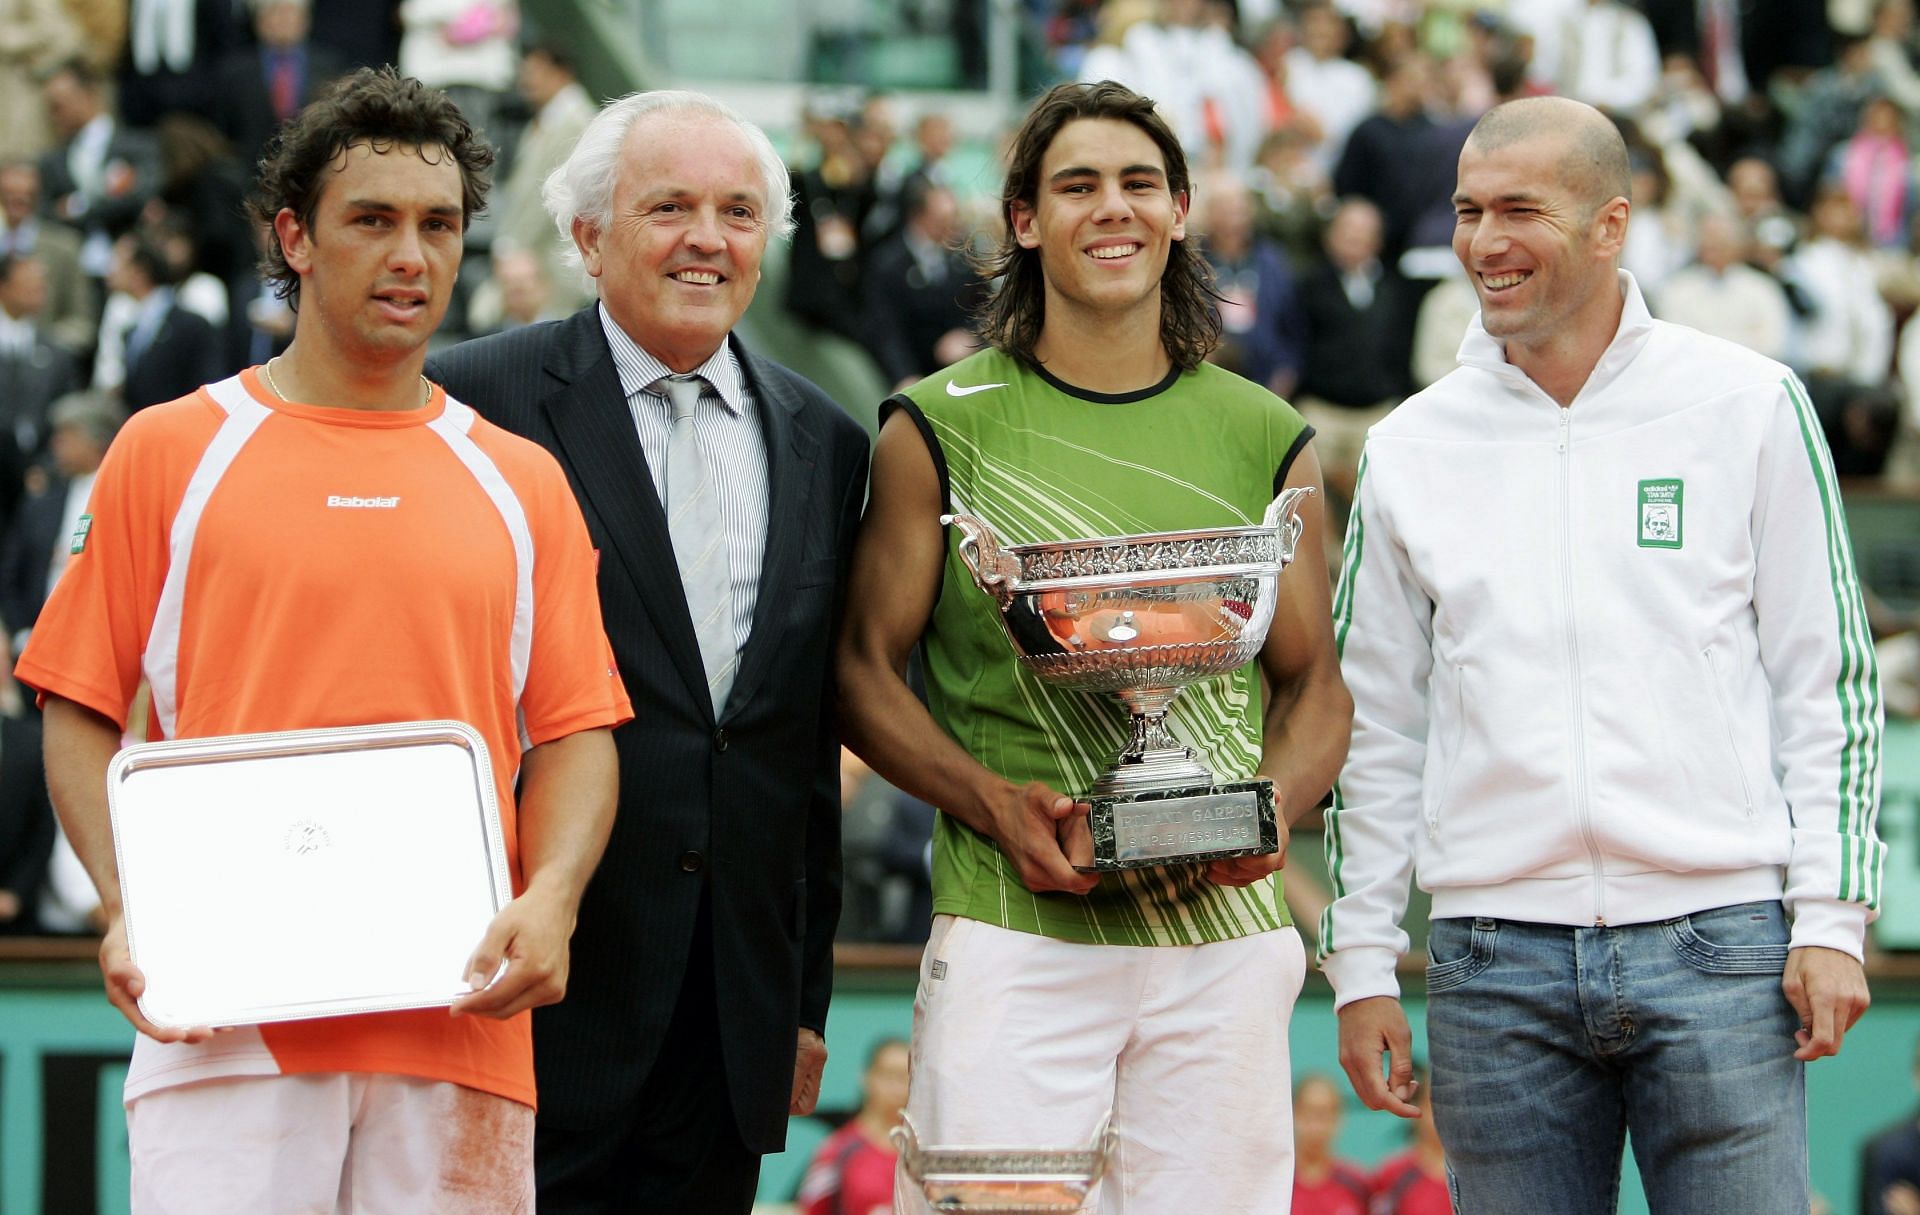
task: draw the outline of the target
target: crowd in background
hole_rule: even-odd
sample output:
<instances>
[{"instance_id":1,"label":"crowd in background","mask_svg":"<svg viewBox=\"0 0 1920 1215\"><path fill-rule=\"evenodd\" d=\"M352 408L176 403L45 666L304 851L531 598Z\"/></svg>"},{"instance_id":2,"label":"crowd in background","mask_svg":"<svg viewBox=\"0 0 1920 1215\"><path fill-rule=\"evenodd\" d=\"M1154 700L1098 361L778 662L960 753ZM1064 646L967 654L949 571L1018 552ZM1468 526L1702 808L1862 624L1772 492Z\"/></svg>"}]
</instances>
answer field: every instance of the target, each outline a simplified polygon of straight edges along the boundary
<instances>
[{"instance_id":1,"label":"crowd in background","mask_svg":"<svg viewBox=\"0 0 1920 1215\"><path fill-rule=\"evenodd\" d=\"M1451 250L1453 165L1472 122L1500 99L1558 91L1606 108L1627 135L1635 177L1635 216L1624 260L1656 312L1784 360L1805 379L1843 475L1908 488L1920 481L1920 161L1920 47L1911 0L1528 0L1527 4L1436 0L1033 0L1020 9L1034 59L1056 78L1115 78L1159 100L1198 169L1190 226L1216 272L1224 340L1215 359L1295 402L1311 421L1338 520L1367 426L1446 371L1477 304ZM566 315L593 295L542 205L541 186L596 111L566 46L523 29L513 0L134 0L0 0L0 91L10 121L0 126L0 433L0 613L15 643L30 629L115 418L268 358L291 336L291 314L256 274L260 234L241 218L241 201L272 131L337 74L386 59L452 94L502 151L492 209L470 230L468 263L440 343ZM810 94L792 146L797 222L779 300L802 325L863 347L887 386L907 383L973 350L972 311L989 291L970 260L999 235L992 174L955 174L956 119L910 94L821 89ZM850 934L907 941L923 931L926 809L849 770ZM35 896L51 835L43 798L0 795L0 920L20 928L83 928L86 908ZM1890 649L1889 705L1903 706L1902 653ZM1878 603L1881 634L1910 633L1911 618ZM71 901L88 901L76 868Z\"/></svg>"},{"instance_id":2,"label":"crowd in background","mask_svg":"<svg viewBox=\"0 0 1920 1215\"><path fill-rule=\"evenodd\" d=\"M1920 484L1920 161L1920 47L1911 0L1532 0L1502 4L1445 0L1033 0L1020 9L1034 58L1056 78L1115 78L1159 100L1198 169L1189 226L1215 270L1224 338L1215 359L1295 402L1310 419L1339 520L1367 426L1446 371L1477 304L1451 250L1453 165L1472 122L1500 99L1558 91L1605 107L1626 134L1635 175L1635 215L1624 260L1656 312L1784 360L1806 380L1840 471L1855 483ZM133 0L0 0L0 99L0 386L0 466L0 622L15 645L31 629L116 418L268 358L290 338L292 315L256 274L260 233L241 218L241 201L273 129L342 71L383 60L448 91L502 151L492 209L470 230L468 264L439 343L567 315L593 295L542 205L541 186L597 110L566 46L523 29L513 0ZM810 94L792 148L797 221L779 300L802 325L863 347L886 385L903 385L975 349L971 313L988 291L970 258L998 237L994 181L954 173L955 117L910 94L820 89ZM926 926L924 846L932 811L848 767L849 936L913 941ZM63 865L26 741L0 740L0 921L18 930L84 930L91 895L77 866ZM1893 707L1904 706L1912 619L1878 602ZM0 705L22 740L36 725L10 687Z\"/></svg>"},{"instance_id":3,"label":"crowd in background","mask_svg":"<svg viewBox=\"0 0 1920 1215\"><path fill-rule=\"evenodd\" d=\"M1118 80L1160 100L1198 172L1189 226L1216 272L1225 339L1214 359L1293 401L1312 422L1336 522L1344 517L1366 428L1449 369L1478 302L1452 250L1454 162L1474 121L1501 99L1567 93L1606 109L1625 134L1634 176L1634 216L1624 260L1658 315L1739 343L1790 365L1806 383L1839 470L1853 492L1878 485L1911 494L1920 479L1920 183L1913 139L1920 131L1920 44L1911 0L1778 0L1761 6L1726 0L1538 0L1500 5L1463 0L1107 0L1030 6L1057 76ZM808 325L868 346L894 384L938 368L969 348L967 305L987 288L968 276L960 246L990 246L999 222L992 196L951 197L952 122L936 110L917 110L908 140L898 137L905 97L832 95L808 113L787 304ZM1920 656L1913 607L1920 594L1920 541L1910 543L1904 574L1877 588L1878 561L1865 568L1890 712L1920 714ZM1297 873L1288 885L1299 912L1316 911L1312 878Z\"/></svg>"},{"instance_id":4,"label":"crowd in background","mask_svg":"<svg viewBox=\"0 0 1920 1215\"><path fill-rule=\"evenodd\" d=\"M242 205L262 153L278 127L335 78L361 63L398 62L408 73L454 94L476 123L519 139L547 92L536 55L523 54L514 0L247 0L0 0L0 321L0 661L9 669L85 523L85 503L94 472L124 417L265 360L291 340L292 312L263 282L255 266L264 235L245 220ZM0 932L96 931L97 902L90 882L56 830L39 765L39 718L11 681L0 676ZM526 306L511 263L492 292L496 319Z\"/></svg>"},{"instance_id":5,"label":"crowd in background","mask_svg":"<svg viewBox=\"0 0 1920 1215\"><path fill-rule=\"evenodd\" d=\"M1842 474L1909 486L1920 480L1919 178L1912 141L1920 126L1920 69L1912 1L1538 0L1501 6L1454 0L1053 0L1024 10L1055 75L1117 79L1159 99L1199 169L1191 225L1215 270L1225 337L1216 359L1294 401L1315 425L1330 491L1349 493L1365 427L1447 370L1476 302L1450 251L1453 162L1475 118L1503 98L1557 91L1602 105L1627 134L1635 175L1635 217L1624 261L1660 314L1783 359L1806 380ZM470 233L470 267L442 342L567 314L592 296L541 204L541 185L596 110L564 45L527 39L511 0L366 0L311 8L300 0L140 0L126 7L79 0L3 0L0 76L0 380L0 500L0 610L15 641L30 627L114 416L169 399L270 355L289 338L292 317L254 270L260 235L241 220L241 200L273 128L348 67L386 59L454 95L504 153L493 209ZM795 153L796 222L782 302L802 323L865 347L888 385L904 384L972 350L971 311L986 292L967 255L996 237L994 199L953 181L954 119L901 95L819 92L806 108ZM861 894L877 936L911 936L919 898L886 884L922 807L888 807L856 836L879 851L856 859L879 885ZM0 861L42 852L37 810L0 824ZM0 917L35 901L13 878ZM1883 633L1911 623L1887 610Z\"/></svg>"},{"instance_id":6,"label":"crowd in background","mask_svg":"<svg viewBox=\"0 0 1920 1215\"><path fill-rule=\"evenodd\" d=\"M1451 251L1454 162L1474 120L1501 99L1560 92L1603 107L1624 131L1634 172L1634 216L1624 260L1655 312L1783 360L1805 381L1843 476L1908 492L1920 484L1920 40L1912 0L1061 0L1029 0L1019 7L1030 60L1058 79L1116 79L1159 100L1199 172L1189 225L1214 269L1225 338L1215 360L1293 400L1317 427L1319 454L1336 504L1351 493L1365 428L1450 369L1476 300ZM542 206L541 187L597 110L564 43L531 36L510 0L0 0L0 478L0 660L17 651L67 556L93 473L124 416L266 359L291 338L291 313L256 273L261 234L243 220L241 202L273 130L340 73L383 61L449 92L503 152L491 209L469 232L468 267L440 343L567 315L593 295ZM998 237L995 186L955 174L956 116L907 94L819 91L806 105L793 151L797 205L781 304L804 325L863 347L888 386L907 384L976 348L971 312L989 290L969 258ZM57 835L40 771L38 717L0 678L0 933L91 930L92 887ZM933 812L846 757L846 938L908 942L924 938L930 911L927 859ZM1395 1176L1348 1177L1313 1136L1326 1117L1302 1108L1302 1176L1335 1190L1440 1196L1431 1144L1417 1143ZM1918 713L1912 617L1878 603L1889 709ZM955 31L981 38L983 3L955 0ZM1306 1106L1328 1105L1330 1085L1303 1086ZM1289 878L1289 895L1312 902L1311 880ZM958 57L982 73L983 51L971 43ZM1370 1197L1378 1212L1429 1210Z\"/></svg>"},{"instance_id":7,"label":"crowd in background","mask_svg":"<svg viewBox=\"0 0 1920 1215\"><path fill-rule=\"evenodd\" d=\"M1453 163L1475 119L1499 100L1552 92L1599 105L1618 122L1631 151L1635 210L1624 260L1658 315L1725 337L1790 364L1808 384L1843 476L1920 479L1912 387L1920 387L1920 329L1907 323L1920 299L1914 220L1920 201L1911 136L1920 129L1920 90L1912 2L1739 4L1729 0L1546 0L1501 6L1394 0L1304 0L1249 24L1248 9L1205 0L1111 0L1080 15L1089 43L1060 51L1082 77L1111 76L1162 99L1196 162L1215 169L1197 192L1194 217L1227 293L1228 362L1297 402L1323 434L1321 457L1337 490L1352 476L1360 432L1403 397L1446 373L1476 301L1451 252Z\"/></svg>"}]
</instances>

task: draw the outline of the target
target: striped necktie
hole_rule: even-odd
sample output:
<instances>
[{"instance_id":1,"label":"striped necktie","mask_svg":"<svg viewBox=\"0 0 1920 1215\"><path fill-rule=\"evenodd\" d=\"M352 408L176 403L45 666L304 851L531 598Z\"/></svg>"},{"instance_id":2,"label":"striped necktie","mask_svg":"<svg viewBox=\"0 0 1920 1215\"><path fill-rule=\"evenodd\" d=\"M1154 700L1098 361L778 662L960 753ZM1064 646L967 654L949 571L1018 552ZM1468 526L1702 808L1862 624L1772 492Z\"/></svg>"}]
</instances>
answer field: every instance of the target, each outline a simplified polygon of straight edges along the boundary
<instances>
[{"instance_id":1,"label":"striped necktie","mask_svg":"<svg viewBox=\"0 0 1920 1215\"><path fill-rule=\"evenodd\" d=\"M670 534L686 600L700 649L716 717L724 709L737 664L726 531L721 509L719 480L701 445L693 420L707 381L696 375L673 375L656 382L652 390L663 393L670 403L672 420L667 443L666 508Z\"/></svg>"}]
</instances>

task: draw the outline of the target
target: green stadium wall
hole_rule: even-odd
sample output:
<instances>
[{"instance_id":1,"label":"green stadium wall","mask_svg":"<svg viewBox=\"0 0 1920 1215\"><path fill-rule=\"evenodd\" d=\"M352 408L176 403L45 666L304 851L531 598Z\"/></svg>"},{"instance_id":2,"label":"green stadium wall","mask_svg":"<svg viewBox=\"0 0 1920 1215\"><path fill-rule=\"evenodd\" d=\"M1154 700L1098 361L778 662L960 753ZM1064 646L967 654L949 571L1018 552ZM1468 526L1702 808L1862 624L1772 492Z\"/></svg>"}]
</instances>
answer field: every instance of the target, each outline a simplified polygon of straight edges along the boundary
<instances>
[{"instance_id":1,"label":"green stadium wall","mask_svg":"<svg viewBox=\"0 0 1920 1215\"><path fill-rule=\"evenodd\" d=\"M100 994L96 972L88 962L13 962L0 964L0 1215L120 1215L127 1211L128 1161L120 1094L132 1032ZM1859 1147L1873 1132L1916 1109L1912 1062L1920 1028L1920 957L1901 953L1876 968L1874 1009L1847 1038L1843 1054L1810 1067L1808 1092L1813 1184L1839 1215L1855 1211ZM790 1199L814 1147L857 1104L859 1073L873 1041L910 1032L913 975L909 970L842 970L829 1024L830 1057L823 1085L822 1118L794 1119L787 1151L766 1161L759 1196L770 1203ZM1891 854L1885 886L1888 908L1879 928L1882 945L1920 949L1920 726L1907 721L1890 727L1881 824ZM1293 1074L1311 1071L1337 1075L1337 1027L1328 988L1313 975L1292 1019ZM1403 1148L1406 1127L1388 1115L1361 1110L1351 1099L1338 1151L1369 1165ZM1621 1215L1645 1215L1646 1205L1629 1168ZM1423 1006L1414 983L1407 1002L1419 1041Z\"/></svg>"}]
</instances>

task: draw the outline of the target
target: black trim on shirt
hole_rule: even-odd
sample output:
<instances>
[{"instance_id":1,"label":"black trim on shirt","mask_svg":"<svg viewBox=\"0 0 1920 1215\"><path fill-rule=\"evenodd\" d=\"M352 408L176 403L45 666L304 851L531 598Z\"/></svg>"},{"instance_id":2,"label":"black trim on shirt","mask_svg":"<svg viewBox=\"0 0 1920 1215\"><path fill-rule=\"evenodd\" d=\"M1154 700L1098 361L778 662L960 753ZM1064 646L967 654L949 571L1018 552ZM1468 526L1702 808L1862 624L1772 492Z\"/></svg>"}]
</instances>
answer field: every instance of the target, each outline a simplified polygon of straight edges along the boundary
<instances>
[{"instance_id":1,"label":"black trim on shirt","mask_svg":"<svg viewBox=\"0 0 1920 1215\"><path fill-rule=\"evenodd\" d=\"M930 423L918 405L905 395L895 394L884 400L879 408L879 424L883 426L895 409L904 410L917 428L933 461L939 481L940 497L944 511L954 511L948 467L943 450Z\"/></svg>"},{"instance_id":2,"label":"black trim on shirt","mask_svg":"<svg viewBox=\"0 0 1920 1215\"><path fill-rule=\"evenodd\" d=\"M1037 363L1025 363L1049 385L1066 394L1089 402L1103 404L1120 404L1133 403L1147 399L1171 388L1184 371L1177 365L1173 365L1162 380L1147 388L1128 393L1116 394L1098 393L1069 384L1050 373L1042 366Z\"/></svg>"},{"instance_id":3,"label":"black trim on shirt","mask_svg":"<svg viewBox=\"0 0 1920 1215\"><path fill-rule=\"evenodd\" d=\"M944 512L952 513L955 509L952 497L949 472L944 452L928 419L916 403L903 394L895 394L883 400L879 408L878 423L882 427L895 410L904 411L911 419L921 436L935 467L939 485L940 500ZM933 606L937 606L944 587L944 569L936 584ZM949 525L943 525L942 535L944 548L945 527ZM943 550L942 563L944 568L945 555Z\"/></svg>"},{"instance_id":4,"label":"black trim on shirt","mask_svg":"<svg viewBox=\"0 0 1920 1215\"><path fill-rule=\"evenodd\" d=\"M1300 453L1315 434L1314 428L1310 425L1305 425L1285 454L1274 477L1273 488L1274 497L1278 497L1283 490L1292 465Z\"/></svg>"}]
</instances>

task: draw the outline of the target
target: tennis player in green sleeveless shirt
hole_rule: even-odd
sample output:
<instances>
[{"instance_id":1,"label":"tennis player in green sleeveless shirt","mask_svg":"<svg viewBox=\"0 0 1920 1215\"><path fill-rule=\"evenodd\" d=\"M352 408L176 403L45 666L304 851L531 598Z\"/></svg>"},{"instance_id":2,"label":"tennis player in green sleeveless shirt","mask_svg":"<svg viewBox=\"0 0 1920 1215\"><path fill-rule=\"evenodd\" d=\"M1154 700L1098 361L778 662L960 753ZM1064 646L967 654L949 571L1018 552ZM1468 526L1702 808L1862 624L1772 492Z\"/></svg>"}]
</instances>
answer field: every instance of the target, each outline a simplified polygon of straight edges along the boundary
<instances>
[{"instance_id":1,"label":"tennis player in green sleeveless shirt","mask_svg":"<svg viewBox=\"0 0 1920 1215\"><path fill-rule=\"evenodd\" d=\"M1017 543L1254 523L1280 487L1320 485L1308 429L1292 408L1265 390L1202 361L1220 336L1204 262L1184 231L1191 181L1179 144L1147 99L1111 83L1060 86L1042 98L1016 137L1002 203L1008 233L997 260L1005 281L983 321L991 346L886 402L840 654L841 714L849 744L887 779L940 808L934 846L935 921L918 989L909 1111L925 1142L962 1145L1077 1146L1111 1109L1120 1144L1101 1190L1100 1212L1285 1212L1293 1170L1287 1022L1304 974L1304 954L1280 893L1281 855L1127 871L1097 879L1073 870L1064 849L1086 830L1085 807L1065 794L1085 790L1127 738L1127 714L1111 699L1044 686L1019 668L992 599L977 592L938 516L964 506ZM1174 730L1220 780L1272 777L1283 816L1310 810L1330 786L1346 750L1352 708L1335 659L1319 500L1315 496L1259 663L1188 687L1173 707ZM903 678L910 650L923 642L929 706L923 708ZM918 1215L922 1200L897 1186L896 1209Z\"/></svg>"}]
</instances>

